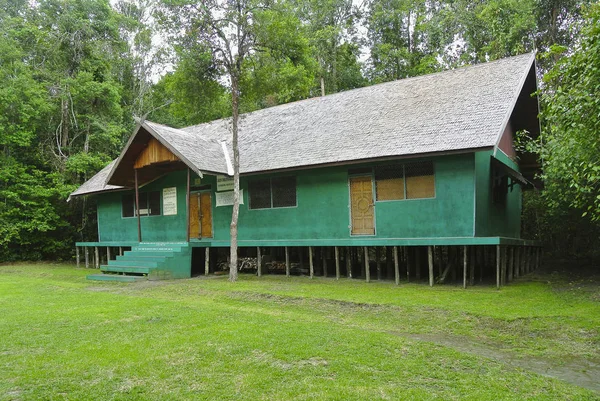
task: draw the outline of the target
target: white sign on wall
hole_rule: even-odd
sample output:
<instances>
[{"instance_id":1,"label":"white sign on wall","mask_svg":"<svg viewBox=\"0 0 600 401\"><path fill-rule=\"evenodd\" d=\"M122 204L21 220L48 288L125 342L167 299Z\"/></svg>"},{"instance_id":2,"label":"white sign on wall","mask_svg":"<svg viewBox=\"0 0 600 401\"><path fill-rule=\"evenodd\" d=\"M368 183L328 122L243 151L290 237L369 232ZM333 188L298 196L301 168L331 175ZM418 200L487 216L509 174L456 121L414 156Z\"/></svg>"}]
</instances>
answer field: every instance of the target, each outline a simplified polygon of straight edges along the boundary
<instances>
[{"instance_id":1,"label":"white sign on wall","mask_svg":"<svg viewBox=\"0 0 600 401\"><path fill-rule=\"evenodd\" d=\"M230 191L234 189L234 182L233 177L218 175L217 178L217 191Z\"/></svg>"},{"instance_id":2,"label":"white sign on wall","mask_svg":"<svg viewBox=\"0 0 600 401\"><path fill-rule=\"evenodd\" d=\"M163 215L177 215L177 194L176 187L172 187L168 188L163 188Z\"/></svg>"},{"instance_id":3,"label":"white sign on wall","mask_svg":"<svg viewBox=\"0 0 600 401\"><path fill-rule=\"evenodd\" d=\"M217 207L222 206L226 206L233 205L234 195L233 197L234 192L233 191L230 191L226 192L220 192L215 193L216 205ZM243 190L240 190L240 204L244 204L243 197Z\"/></svg>"}]
</instances>

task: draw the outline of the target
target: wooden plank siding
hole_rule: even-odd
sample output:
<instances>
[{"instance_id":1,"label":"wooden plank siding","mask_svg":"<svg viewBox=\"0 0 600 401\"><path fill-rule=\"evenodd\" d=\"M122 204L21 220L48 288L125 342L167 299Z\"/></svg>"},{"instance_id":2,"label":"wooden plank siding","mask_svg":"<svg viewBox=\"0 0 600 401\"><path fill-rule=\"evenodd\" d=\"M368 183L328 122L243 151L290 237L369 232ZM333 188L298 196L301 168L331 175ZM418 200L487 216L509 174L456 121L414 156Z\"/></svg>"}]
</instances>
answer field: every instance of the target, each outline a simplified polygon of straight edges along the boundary
<instances>
[{"instance_id":1,"label":"wooden plank siding","mask_svg":"<svg viewBox=\"0 0 600 401\"><path fill-rule=\"evenodd\" d=\"M180 159L175 155L157 140L155 138L151 138L146 147L139 155L136 160L133 167L137 169L148 166L152 164L176 161Z\"/></svg>"}]
</instances>

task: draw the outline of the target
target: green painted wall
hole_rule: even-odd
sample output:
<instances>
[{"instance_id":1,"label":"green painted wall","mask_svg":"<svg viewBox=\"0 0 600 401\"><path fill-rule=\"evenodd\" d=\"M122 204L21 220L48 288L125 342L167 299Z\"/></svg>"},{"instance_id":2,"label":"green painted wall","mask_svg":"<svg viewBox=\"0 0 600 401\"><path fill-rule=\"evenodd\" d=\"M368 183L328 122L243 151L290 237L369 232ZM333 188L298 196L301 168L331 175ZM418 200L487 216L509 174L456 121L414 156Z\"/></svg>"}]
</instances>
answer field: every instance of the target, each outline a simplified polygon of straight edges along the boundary
<instances>
[{"instance_id":1,"label":"green painted wall","mask_svg":"<svg viewBox=\"0 0 600 401\"><path fill-rule=\"evenodd\" d=\"M349 192L348 185L348 166L341 166L294 172L297 180L297 207L253 210L248 209L248 180L254 177L241 177L241 187L244 191L244 204L240 206L239 240L264 240L275 241L298 240L330 240L355 238L358 242L365 236L350 236ZM376 234L373 238L472 237L474 226L474 175L475 163L473 154L438 157L434 159L436 198L379 202L375 203ZM178 216L154 216L142 217L143 241L184 241L186 234L185 197L186 172L177 172L164 177L146 186L143 190L153 190L176 185L178 193ZM101 241L137 241L137 218L121 218L121 197L125 192L99 195L98 204L99 237ZM228 241L232 206L215 207L215 198L213 193L213 221L214 241ZM201 181L202 185L210 184L214 193L216 189L216 177L206 175ZM354 165L350 168L369 167L386 163Z\"/></svg>"},{"instance_id":2,"label":"green painted wall","mask_svg":"<svg viewBox=\"0 0 600 401\"><path fill-rule=\"evenodd\" d=\"M177 187L177 215L165 216L141 216L142 240L151 242L162 241L186 241L186 171L180 171L165 176L140 188L140 192L157 190L161 191L161 209L162 207L162 189L166 187ZM133 191L122 191L98 195L98 232L100 241L138 241L137 217L122 218L122 196Z\"/></svg>"},{"instance_id":3,"label":"green painted wall","mask_svg":"<svg viewBox=\"0 0 600 401\"><path fill-rule=\"evenodd\" d=\"M490 157L494 151L490 151L475 152L476 178L476 216L475 235L479 237L500 236L514 238L520 238L521 213L522 192L519 185L514 186L512 192L509 190L505 205L494 204L492 200L490 161ZM518 171L518 165L512 161L509 157L499 150L496 157L505 164Z\"/></svg>"}]
</instances>

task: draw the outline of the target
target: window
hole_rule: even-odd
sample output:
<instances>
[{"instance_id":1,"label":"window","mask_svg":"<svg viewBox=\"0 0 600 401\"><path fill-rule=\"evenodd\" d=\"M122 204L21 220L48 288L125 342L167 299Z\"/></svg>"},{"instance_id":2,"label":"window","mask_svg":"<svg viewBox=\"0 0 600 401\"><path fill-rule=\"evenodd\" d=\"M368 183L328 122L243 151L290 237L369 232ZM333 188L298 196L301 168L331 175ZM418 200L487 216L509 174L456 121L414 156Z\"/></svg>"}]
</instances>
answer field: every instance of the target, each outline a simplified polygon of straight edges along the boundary
<instances>
[{"instance_id":1,"label":"window","mask_svg":"<svg viewBox=\"0 0 600 401\"><path fill-rule=\"evenodd\" d=\"M134 194L126 194L128 195L123 195L122 200L122 217L134 217L134 211L135 205Z\"/></svg>"},{"instance_id":2,"label":"window","mask_svg":"<svg viewBox=\"0 0 600 401\"><path fill-rule=\"evenodd\" d=\"M249 209L255 209L290 207L296 206L296 177L280 177L269 179L253 180L249 182Z\"/></svg>"},{"instance_id":3,"label":"window","mask_svg":"<svg viewBox=\"0 0 600 401\"><path fill-rule=\"evenodd\" d=\"M405 164L406 196L407 199L431 198L435 196L434 170L432 162L419 162L415 163Z\"/></svg>"},{"instance_id":4,"label":"window","mask_svg":"<svg viewBox=\"0 0 600 401\"><path fill-rule=\"evenodd\" d=\"M155 216L161 214L161 210L160 191L152 191L150 192L143 192L139 193L140 215L143 216ZM135 217L135 194L128 194L122 196L122 217Z\"/></svg>"},{"instance_id":5,"label":"window","mask_svg":"<svg viewBox=\"0 0 600 401\"><path fill-rule=\"evenodd\" d=\"M398 200L405 199L404 193L405 191L404 186L403 165L394 165L379 167L375 169L376 191L376 198L378 201L393 200Z\"/></svg>"},{"instance_id":6,"label":"window","mask_svg":"<svg viewBox=\"0 0 600 401\"><path fill-rule=\"evenodd\" d=\"M397 164L378 167L375 168L376 196L377 201L430 198L435 197L435 183L433 162L414 162L416 163Z\"/></svg>"}]
</instances>

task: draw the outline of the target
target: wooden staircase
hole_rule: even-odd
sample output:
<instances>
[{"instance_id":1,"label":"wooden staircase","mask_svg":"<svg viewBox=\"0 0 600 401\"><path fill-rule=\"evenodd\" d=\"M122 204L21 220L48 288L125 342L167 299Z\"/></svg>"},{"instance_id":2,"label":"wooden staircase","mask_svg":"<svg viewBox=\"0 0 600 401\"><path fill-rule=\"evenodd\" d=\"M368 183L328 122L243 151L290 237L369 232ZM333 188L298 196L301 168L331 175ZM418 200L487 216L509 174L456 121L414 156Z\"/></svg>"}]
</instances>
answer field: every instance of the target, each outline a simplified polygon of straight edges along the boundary
<instances>
[{"instance_id":1,"label":"wooden staircase","mask_svg":"<svg viewBox=\"0 0 600 401\"><path fill-rule=\"evenodd\" d=\"M114 260L109 260L107 265L100 266L101 274L88 275L87 279L91 280L108 281L123 281L127 282L150 279L163 279L186 278L191 277L191 248L188 243L148 243L142 242Z\"/></svg>"}]
</instances>

